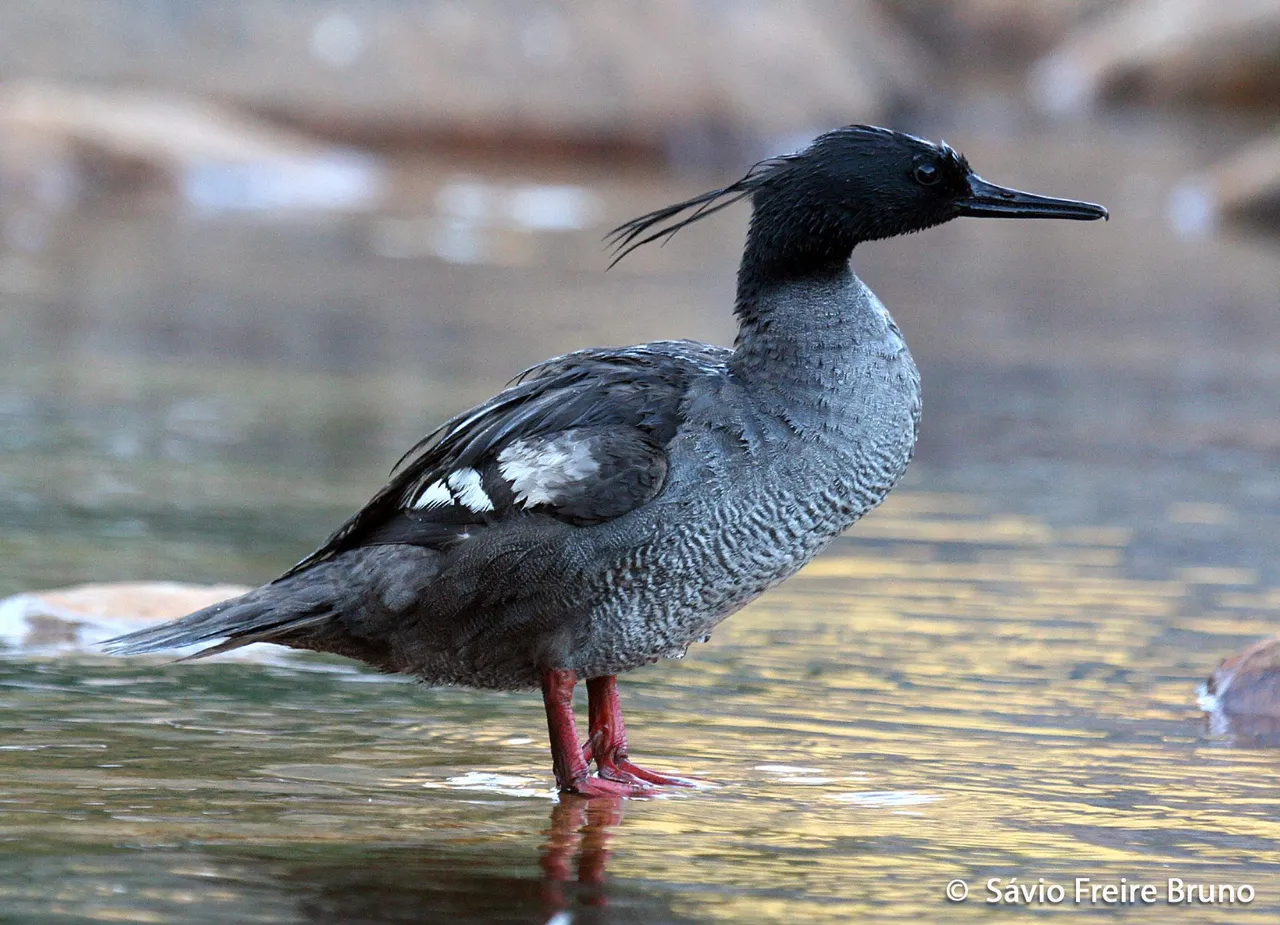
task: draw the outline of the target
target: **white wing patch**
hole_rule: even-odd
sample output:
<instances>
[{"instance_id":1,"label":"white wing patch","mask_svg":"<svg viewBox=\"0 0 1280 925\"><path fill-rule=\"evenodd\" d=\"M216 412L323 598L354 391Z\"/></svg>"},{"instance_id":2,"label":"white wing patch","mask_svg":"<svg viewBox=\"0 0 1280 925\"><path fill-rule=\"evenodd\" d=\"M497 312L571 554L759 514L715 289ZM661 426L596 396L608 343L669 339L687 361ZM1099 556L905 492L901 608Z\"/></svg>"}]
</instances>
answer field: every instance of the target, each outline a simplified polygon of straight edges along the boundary
<instances>
[{"instance_id":1,"label":"white wing patch","mask_svg":"<svg viewBox=\"0 0 1280 925\"><path fill-rule=\"evenodd\" d=\"M406 501L405 507L415 510L426 510L458 504L478 513L494 510L493 503L482 487L480 474L474 468L465 468L449 474L445 479L434 481L413 491Z\"/></svg>"},{"instance_id":2,"label":"white wing patch","mask_svg":"<svg viewBox=\"0 0 1280 925\"><path fill-rule=\"evenodd\" d=\"M565 435L553 439L519 440L509 445L498 456L499 472L510 484L517 501L526 507L542 504L554 504L561 496L561 491L574 483L598 474L601 466L591 453L591 441L575 435Z\"/></svg>"},{"instance_id":3,"label":"white wing patch","mask_svg":"<svg viewBox=\"0 0 1280 925\"><path fill-rule=\"evenodd\" d=\"M450 474L446 480L446 484L454 493L454 497L459 503L473 511L478 512L492 511L494 507L491 500L482 487L480 474L474 468L464 468Z\"/></svg>"}]
</instances>

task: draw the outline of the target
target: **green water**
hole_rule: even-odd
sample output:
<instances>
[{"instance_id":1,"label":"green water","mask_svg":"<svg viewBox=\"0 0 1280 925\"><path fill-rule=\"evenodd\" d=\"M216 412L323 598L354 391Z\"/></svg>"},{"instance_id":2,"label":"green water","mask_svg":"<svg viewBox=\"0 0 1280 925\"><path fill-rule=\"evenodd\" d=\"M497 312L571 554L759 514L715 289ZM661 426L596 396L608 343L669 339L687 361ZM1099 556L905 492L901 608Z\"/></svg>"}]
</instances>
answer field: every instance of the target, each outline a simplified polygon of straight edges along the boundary
<instances>
[{"instance_id":1,"label":"green water","mask_svg":"<svg viewBox=\"0 0 1280 925\"><path fill-rule=\"evenodd\" d=\"M1153 921L1273 920L1280 907L1280 755L1207 736L1193 690L1220 658L1274 629L1280 609L1279 244L1231 233L1194 241L1173 237L1162 218L1162 190L1208 155L1197 125L1116 132L1104 125L1055 135L949 137L990 180L1107 202L1116 217L1105 226L966 222L858 252L856 266L898 317L925 376L926 412L919 460L892 499L795 579L729 621L685 659L636 672L621 681L635 758L717 784L645 800L555 801L537 696L426 690L334 660L299 655L260 664L0 653L0 922L745 922L950 921L987 915L987 879L1065 885L1071 913L1112 914L1115 906L1071 902L1074 878L1159 884L1159 902L1125 906L1127 917ZM500 225L466 229L471 263L432 257L432 234L463 232L439 217L442 188L477 176L467 165L428 164L394 214L328 220L219 218L105 205L77 215L47 215L48 246L0 261L0 592L139 577L253 583L284 569L377 488L388 465L429 426L542 357L580 346L678 336L724 341L741 218L698 229L605 275L597 241L605 224L715 181L570 168L495 167L486 182L575 183L597 198L600 212L580 231L534 233ZM1169 910L1167 878L1253 887L1251 904ZM422 232L421 251L390 257L385 238ZM949 904L943 892L952 878L969 881L969 901ZM1051 904L1001 910L1015 920Z\"/></svg>"}]
</instances>

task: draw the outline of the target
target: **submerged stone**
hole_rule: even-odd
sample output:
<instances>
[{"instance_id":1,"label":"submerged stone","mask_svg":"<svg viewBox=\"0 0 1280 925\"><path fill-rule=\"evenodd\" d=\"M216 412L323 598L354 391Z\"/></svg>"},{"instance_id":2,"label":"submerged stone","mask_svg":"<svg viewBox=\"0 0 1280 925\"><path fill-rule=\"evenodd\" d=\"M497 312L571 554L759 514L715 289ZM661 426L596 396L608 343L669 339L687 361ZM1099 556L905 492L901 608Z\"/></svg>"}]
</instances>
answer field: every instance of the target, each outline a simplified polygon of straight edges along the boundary
<instances>
[{"instance_id":1,"label":"submerged stone","mask_svg":"<svg viewBox=\"0 0 1280 925\"><path fill-rule=\"evenodd\" d=\"M206 585L169 582L120 582L89 584L14 595L0 601L0 644L25 652L53 653L93 651L98 644L114 636L175 618L245 592L247 588L235 585Z\"/></svg>"},{"instance_id":2,"label":"submerged stone","mask_svg":"<svg viewBox=\"0 0 1280 925\"><path fill-rule=\"evenodd\" d=\"M1208 715L1210 730L1213 734L1251 737L1255 744L1280 745L1280 637L1272 637L1253 644L1238 654L1223 660L1199 692L1199 703Z\"/></svg>"}]
</instances>

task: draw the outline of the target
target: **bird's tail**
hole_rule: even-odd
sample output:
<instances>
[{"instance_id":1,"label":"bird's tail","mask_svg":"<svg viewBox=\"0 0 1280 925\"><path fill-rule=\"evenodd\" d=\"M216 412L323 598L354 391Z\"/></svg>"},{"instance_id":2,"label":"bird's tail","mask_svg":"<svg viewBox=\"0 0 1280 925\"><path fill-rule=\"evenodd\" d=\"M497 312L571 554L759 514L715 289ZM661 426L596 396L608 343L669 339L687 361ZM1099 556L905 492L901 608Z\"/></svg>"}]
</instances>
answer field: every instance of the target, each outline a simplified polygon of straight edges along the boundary
<instances>
[{"instance_id":1,"label":"bird's tail","mask_svg":"<svg viewBox=\"0 0 1280 925\"><path fill-rule=\"evenodd\" d=\"M103 644L106 651L115 654L140 654L225 640L186 656L182 660L198 658L261 641L269 641L284 634L314 626L335 616L333 602L327 595L311 593L305 584L286 579L265 585L238 597L217 603L176 620L110 639Z\"/></svg>"}]
</instances>

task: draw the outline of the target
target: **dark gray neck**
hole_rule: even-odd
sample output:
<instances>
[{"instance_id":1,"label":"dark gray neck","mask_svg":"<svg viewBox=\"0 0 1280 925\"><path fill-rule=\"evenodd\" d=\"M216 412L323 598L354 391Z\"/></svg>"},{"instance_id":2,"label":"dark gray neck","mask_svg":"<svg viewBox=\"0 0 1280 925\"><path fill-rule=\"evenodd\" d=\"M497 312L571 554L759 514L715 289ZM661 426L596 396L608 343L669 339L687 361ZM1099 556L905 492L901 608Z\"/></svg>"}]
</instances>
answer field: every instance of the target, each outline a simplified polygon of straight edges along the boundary
<instances>
[{"instance_id":1,"label":"dark gray neck","mask_svg":"<svg viewBox=\"0 0 1280 925\"><path fill-rule=\"evenodd\" d=\"M774 388L780 401L812 402L829 400L832 393L848 386L856 359L881 344L890 336L892 322L874 294L854 275L845 260L825 271L783 281L740 275L736 311L740 325L730 366L744 382Z\"/></svg>"},{"instance_id":2,"label":"dark gray neck","mask_svg":"<svg viewBox=\"0 0 1280 925\"><path fill-rule=\"evenodd\" d=\"M898 335L882 305L851 271L849 263L855 244L862 239L842 211L830 209L830 197L793 183L788 189L764 187L753 196L753 210L739 272L735 310L740 325L730 366L743 383L751 385L764 406L789 420L807 408L816 419L839 418L849 391L864 373L865 357Z\"/></svg>"}]
</instances>

